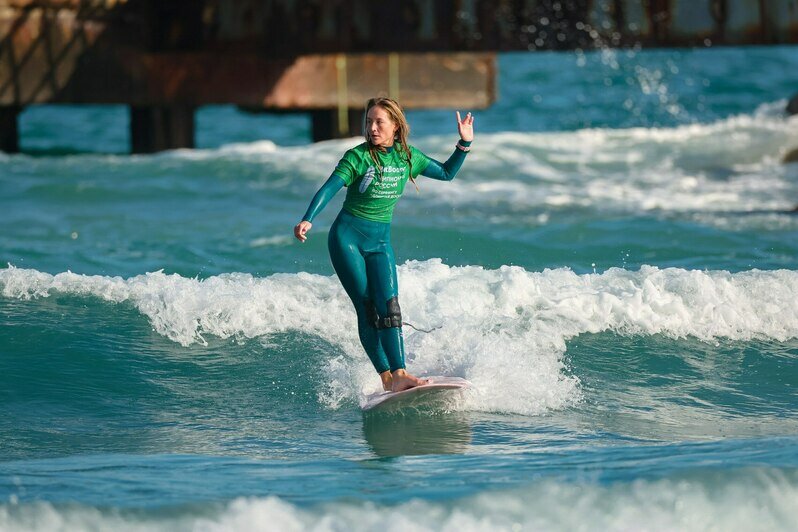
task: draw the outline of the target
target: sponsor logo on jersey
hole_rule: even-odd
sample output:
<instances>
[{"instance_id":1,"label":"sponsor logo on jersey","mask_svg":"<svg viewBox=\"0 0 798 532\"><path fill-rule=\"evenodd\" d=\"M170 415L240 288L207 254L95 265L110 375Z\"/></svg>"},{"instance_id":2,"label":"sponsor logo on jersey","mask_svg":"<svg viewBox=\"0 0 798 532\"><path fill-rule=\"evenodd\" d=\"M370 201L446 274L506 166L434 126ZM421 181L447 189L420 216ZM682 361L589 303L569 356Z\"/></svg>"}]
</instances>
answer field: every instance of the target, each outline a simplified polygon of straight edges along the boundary
<instances>
[{"instance_id":1,"label":"sponsor logo on jersey","mask_svg":"<svg viewBox=\"0 0 798 532\"><path fill-rule=\"evenodd\" d=\"M402 174L406 171L406 167L399 167L388 165L383 168L383 172L386 173L397 173Z\"/></svg>"},{"instance_id":2,"label":"sponsor logo on jersey","mask_svg":"<svg viewBox=\"0 0 798 532\"><path fill-rule=\"evenodd\" d=\"M375 169L373 166L369 166L361 181L358 189L360 193L365 193L365 192L373 180L375 173Z\"/></svg>"}]
</instances>

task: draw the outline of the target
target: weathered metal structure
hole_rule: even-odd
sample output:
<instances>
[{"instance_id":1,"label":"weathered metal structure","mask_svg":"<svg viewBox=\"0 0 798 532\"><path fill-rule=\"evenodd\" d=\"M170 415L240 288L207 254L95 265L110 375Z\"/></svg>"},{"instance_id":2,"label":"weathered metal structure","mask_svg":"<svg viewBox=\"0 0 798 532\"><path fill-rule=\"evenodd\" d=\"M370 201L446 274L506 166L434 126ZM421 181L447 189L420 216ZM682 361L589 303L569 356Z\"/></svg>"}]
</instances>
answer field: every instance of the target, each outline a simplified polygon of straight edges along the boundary
<instances>
[{"instance_id":1,"label":"weathered metal structure","mask_svg":"<svg viewBox=\"0 0 798 532\"><path fill-rule=\"evenodd\" d=\"M0 150L15 151L18 147L17 116L25 106L42 103L109 103L130 105L132 150L138 153L193 145L194 109L204 104L233 103L253 110L312 113L315 139L358 133L361 106L367 98L381 93L399 98L407 108L483 108L495 101L495 51L639 46L690 46L798 43L798 0L380 0L0 0Z\"/></svg>"}]
</instances>

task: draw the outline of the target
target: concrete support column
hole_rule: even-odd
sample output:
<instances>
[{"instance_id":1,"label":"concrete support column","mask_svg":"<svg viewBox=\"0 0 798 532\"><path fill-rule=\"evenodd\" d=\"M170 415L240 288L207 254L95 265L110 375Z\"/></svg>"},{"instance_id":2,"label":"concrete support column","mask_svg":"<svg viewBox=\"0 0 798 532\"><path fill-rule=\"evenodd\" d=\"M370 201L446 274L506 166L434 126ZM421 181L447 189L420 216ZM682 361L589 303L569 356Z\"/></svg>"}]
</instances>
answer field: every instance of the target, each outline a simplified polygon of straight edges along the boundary
<instances>
[{"instance_id":1,"label":"concrete support column","mask_svg":"<svg viewBox=\"0 0 798 532\"><path fill-rule=\"evenodd\" d=\"M194 148L195 144L194 139L195 122L194 115L195 107L188 105L173 105L171 106L130 106L130 115L131 148L133 153L151 153L165 150L183 148Z\"/></svg>"},{"instance_id":2,"label":"concrete support column","mask_svg":"<svg viewBox=\"0 0 798 532\"><path fill-rule=\"evenodd\" d=\"M17 106L0 106L0 151L8 153L15 153L19 151L19 142L18 117L22 109Z\"/></svg>"},{"instance_id":3,"label":"concrete support column","mask_svg":"<svg viewBox=\"0 0 798 532\"><path fill-rule=\"evenodd\" d=\"M338 110L333 109L328 110L317 110L311 111L312 123L312 138L313 142L338 138L345 138L362 136L363 120L363 109L349 109L346 114L347 122L342 125Z\"/></svg>"}]
</instances>

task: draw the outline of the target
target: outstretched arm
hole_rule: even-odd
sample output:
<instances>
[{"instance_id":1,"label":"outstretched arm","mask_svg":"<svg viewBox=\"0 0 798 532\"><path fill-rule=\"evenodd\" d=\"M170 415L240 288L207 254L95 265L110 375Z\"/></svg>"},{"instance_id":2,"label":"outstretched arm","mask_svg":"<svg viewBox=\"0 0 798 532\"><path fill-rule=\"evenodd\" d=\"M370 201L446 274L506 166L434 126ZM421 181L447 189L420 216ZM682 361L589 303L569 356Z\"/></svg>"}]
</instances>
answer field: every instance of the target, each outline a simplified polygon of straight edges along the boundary
<instances>
[{"instance_id":1,"label":"outstretched arm","mask_svg":"<svg viewBox=\"0 0 798 532\"><path fill-rule=\"evenodd\" d=\"M430 158L427 166L421 174L436 180L449 181L455 177L466 157L467 152L462 148L469 148L471 142L460 140L454 151L445 163L441 163L434 159Z\"/></svg>"},{"instance_id":2,"label":"outstretched arm","mask_svg":"<svg viewBox=\"0 0 798 532\"><path fill-rule=\"evenodd\" d=\"M303 243L307 238L306 233L312 228L312 220L325 208L328 203L344 185L344 179L333 173L315 195L300 223L295 226L294 231L294 236Z\"/></svg>"},{"instance_id":3,"label":"outstretched arm","mask_svg":"<svg viewBox=\"0 0 798 532\"><path fill-rule=\"evenodd\" d=\"M455 177L465 159L466 155L470 150L470 146L473 139L473 124L474 118L470 111L462 121L458 110L457 115L458 131L460 135L460 139L456 145L456 148L445 164L433 159L429 159L429 162L422 175L438 180L449 181Z\"/></svg>"}]
</instances>

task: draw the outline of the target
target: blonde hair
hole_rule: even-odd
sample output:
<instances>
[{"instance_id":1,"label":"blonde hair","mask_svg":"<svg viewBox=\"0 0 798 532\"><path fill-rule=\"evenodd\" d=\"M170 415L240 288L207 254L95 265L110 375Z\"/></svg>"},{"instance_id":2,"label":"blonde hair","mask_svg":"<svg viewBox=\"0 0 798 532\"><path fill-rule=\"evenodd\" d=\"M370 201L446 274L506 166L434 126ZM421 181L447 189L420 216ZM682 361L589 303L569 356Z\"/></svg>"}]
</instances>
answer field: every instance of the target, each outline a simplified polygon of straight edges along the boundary
<instances>
[{"instance_id":1,"label":"blonde hair","mask_svg":"<svg viewBox=\"0 0 798 532\"><path fill-rule=\"evenodd\" d=\"M385 148L373 144L366 126L366 121L370 110L374 107L379 107L387 112L390 118L398 127L397 131L394 138L394 144L399 144L393 148L398 149L408 165L410 178L418 192L419 188L412 174L412 162L410 148L408 143L408 139L410 132L410 127L403 110L399 103L390 98L384 97L370 98L367 103L364 118L364 134L367 144L370 156L375 165L378 170L379 177L382 178L382 167L379 162L377 151L385 152Z\"/></svg>"}]
</instances>

